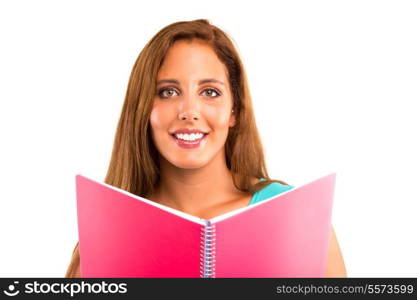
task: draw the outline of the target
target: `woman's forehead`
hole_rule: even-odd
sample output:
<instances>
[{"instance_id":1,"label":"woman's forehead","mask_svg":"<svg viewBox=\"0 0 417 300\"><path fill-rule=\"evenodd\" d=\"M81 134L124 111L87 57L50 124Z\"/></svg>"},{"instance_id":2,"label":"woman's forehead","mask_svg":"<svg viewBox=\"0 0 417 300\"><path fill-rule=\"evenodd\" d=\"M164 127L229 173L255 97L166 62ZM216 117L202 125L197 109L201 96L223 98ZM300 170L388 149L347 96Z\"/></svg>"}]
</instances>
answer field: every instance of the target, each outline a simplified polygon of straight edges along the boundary
<instances>
[{"instance_id":1,"label":"woman's forehead","mask_svg":"<svg viewBox=\"0 0 417 300\"><path fill-rule=\"evenodd\" d=\"M227 77L227 70L225 66L218 58L211 46L201 42L177 41L168 51L164 59L164 61L158 73L158 80L167 79L169 78L181 81L199 81L203 79L212 78L224 82Z\"/></svg>"}]
</instances>

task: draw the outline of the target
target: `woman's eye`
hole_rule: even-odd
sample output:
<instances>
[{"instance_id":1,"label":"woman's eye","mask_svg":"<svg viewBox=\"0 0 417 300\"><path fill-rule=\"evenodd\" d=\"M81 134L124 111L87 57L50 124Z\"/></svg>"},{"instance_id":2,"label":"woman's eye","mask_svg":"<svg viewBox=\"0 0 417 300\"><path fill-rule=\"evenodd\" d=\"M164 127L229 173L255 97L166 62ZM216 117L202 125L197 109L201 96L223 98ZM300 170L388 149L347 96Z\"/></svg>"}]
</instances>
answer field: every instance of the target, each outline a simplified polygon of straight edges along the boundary
<instances>
[{"instance_id":1,"label":"woman's eye","mask_svg":"<svg viewBox=\"0 0 417 300\"><path fill-rule=\"evenodd\" d=\"M214 98L219 96L221 94L219 93L214 89L207 89L203 92L209 92L208 95L209 97Z\"/></svg>"},{"instance_id":2,"label":"woman's eye","mask_svg":"<svg viewBox=\"0 0 417 300\"><path fill-rule=\"evenodd\" d=\"M170 88L166 88L159 90L158 95L162 98L168 98L174 95L174 93L177 93L174 89Z\"/></svg>"},{"instance_id":3,"label":"woman's eye","mask_svg":"<svg viewBox=\"0 0 417 300\"><path fill-rule=\"evenodd\" d=\"M163 88L158 91L158 96L162 98L169 98L174 96L178 96L178 94L176 90L172 88ZM203 91L203 93L204 95L209 97L210 98L214 98L220 96L220 93L216 90L211 88Z\"/></svg>"}]
</instances>

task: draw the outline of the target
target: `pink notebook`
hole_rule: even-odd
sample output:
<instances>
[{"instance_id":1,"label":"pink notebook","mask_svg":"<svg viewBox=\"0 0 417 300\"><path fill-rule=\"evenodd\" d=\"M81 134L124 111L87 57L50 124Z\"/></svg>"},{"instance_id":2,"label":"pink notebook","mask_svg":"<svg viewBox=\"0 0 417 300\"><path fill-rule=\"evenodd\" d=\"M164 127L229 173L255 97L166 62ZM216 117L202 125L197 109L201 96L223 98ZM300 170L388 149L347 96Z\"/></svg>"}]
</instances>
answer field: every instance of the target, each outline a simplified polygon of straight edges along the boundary
<instances>
[{"instance_id":1,"label":"pink notebook","mask_svg":"<svg viewBox=\"0 0 417 300\"><path fill-rule=\"evenodd\" d=\"M336 175L333 173L255 204L232 211L208 220L199 218L140 197L109 185L91 179L81 175L76 175L76 186L81 277L220 277L324 277L327 264L328 245L331 232L331 215Z\"/></svg>"}]
</instances>

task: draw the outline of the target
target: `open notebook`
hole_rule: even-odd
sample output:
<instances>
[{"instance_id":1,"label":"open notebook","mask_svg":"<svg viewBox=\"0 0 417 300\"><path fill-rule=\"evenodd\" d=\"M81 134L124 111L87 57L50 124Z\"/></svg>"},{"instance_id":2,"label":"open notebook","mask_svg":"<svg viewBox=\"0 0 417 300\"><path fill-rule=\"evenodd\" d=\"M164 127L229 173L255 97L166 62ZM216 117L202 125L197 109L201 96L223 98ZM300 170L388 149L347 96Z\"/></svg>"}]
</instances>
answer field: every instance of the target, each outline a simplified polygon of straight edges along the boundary
<instances>
[{"instance_id":1,"label":"open notebook","mask_svg":"<svg viewBox=\"0 0 417 300\"><path fill-rule=\"evenodd\" d=\"M331 215L336 175L333 173L252 205L229 212L208 220L199 218L154 202L101 182L96 181L81 175L76 175L76 186L81 277L275 277L324 277L327 264L328 245L331 232Z\"/></svg>"}]
</instances>

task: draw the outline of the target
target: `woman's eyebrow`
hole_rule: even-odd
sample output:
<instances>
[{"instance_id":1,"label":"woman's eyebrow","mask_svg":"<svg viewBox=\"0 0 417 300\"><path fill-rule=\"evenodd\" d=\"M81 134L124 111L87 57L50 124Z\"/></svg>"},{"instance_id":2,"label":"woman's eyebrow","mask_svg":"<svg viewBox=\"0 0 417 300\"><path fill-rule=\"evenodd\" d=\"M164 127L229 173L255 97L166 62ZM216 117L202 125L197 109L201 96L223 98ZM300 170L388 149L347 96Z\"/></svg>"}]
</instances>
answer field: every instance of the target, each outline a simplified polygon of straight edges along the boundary
<instances>
[{"instance_id":1,"label":"woman's eyebrow","mask_svg":"<svg viewBox=\"0 0 417 300\"><path fill-rule=\"evenodd\" d=\"M225 84L221 81L211 78L209 79L205 79L201 80L197 83L199 83L199 85L206 83L218 83L223 85Z\"/></svg>"},{"instance_id":2,"label":"woman's eyebrow","mask_svg":"<svg viewBox=\"0 0 417 300\"><path fill-rule=\"evenodd\" d=\"M203 79L198 82L199 85L206 83L218 83L224 85L224 83L223 82L216 79L210 78L206 79ZM170 83L179 85L179 81L175 79L162 79L157 82L157 85L164 83Z\"/></svg>"}]
</instances>

